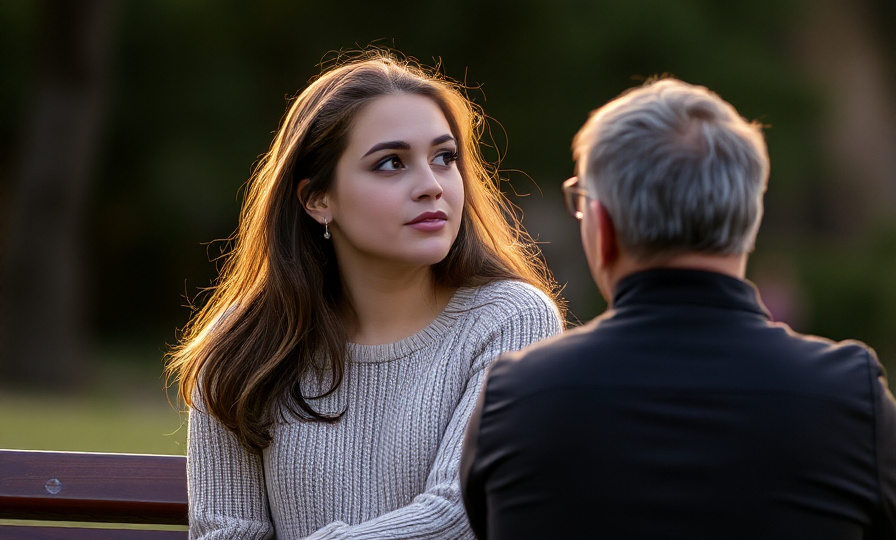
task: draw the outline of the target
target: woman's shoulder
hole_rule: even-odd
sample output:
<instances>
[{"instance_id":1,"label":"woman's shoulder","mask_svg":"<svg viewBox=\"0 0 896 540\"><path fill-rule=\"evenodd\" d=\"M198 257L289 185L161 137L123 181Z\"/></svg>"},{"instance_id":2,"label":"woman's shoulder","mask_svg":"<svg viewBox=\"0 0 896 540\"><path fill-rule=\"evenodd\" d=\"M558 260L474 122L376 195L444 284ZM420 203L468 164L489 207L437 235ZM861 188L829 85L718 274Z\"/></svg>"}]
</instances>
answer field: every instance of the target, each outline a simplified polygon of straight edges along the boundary
<instances>
[{"instance_id":1,"label":"woman's shoulder","mask_svg":"<svg viewBox=\"0 0 896 540\"><path fill-rule=\"evenodd\" d=\"M499 280L468 289L472 294L458 331L462 342L474 352L474 356L487 363L505 352L524 348L536 342L562 332L564 325L557 307L549 296L536 287L521 281Z\"/></svg>"},{"instance_id":2,"label":"woman's shoulder","mask_svg":"<svg viewBox=\"0 0 896 540\"><path fill-rule=\"evenodd\" d=\"M481 312L491 318L499 319L519 313L540 313L559 319L559 311L553 300L544 292L531 284L517 280L500 279L492 281L474 288L469 308Z\"/></svg>"}]
</instances>

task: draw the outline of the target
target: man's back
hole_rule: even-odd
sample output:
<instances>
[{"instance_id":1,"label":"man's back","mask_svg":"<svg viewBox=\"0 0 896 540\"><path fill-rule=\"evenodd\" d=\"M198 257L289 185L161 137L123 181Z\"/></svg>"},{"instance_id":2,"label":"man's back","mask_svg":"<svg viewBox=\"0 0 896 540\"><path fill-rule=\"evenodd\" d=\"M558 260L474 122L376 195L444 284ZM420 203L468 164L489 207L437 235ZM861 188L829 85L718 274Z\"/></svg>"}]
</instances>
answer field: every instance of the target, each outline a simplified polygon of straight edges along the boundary
<instances>
[{"instance_id":1,"label":"man's back","mask_svg":"<svg viewBox=\"0 0 896 540\"><path fill-rule=\"evenodd\" d=\"M785 326L771 323L748 283L721 274L684 270L651 270L626 277L616 290L614 309L595 323L499 361L490 374L481 410L467 440L472 460L462 472L471 522L481 538L503 539L550 538L893 538L893 510L896 466L896 408L884 385L879 364L867 347L854 343L837 344L794 334ZM871 522L885 525L873 535L866 529Z\"/></svg>"}]
</instances>

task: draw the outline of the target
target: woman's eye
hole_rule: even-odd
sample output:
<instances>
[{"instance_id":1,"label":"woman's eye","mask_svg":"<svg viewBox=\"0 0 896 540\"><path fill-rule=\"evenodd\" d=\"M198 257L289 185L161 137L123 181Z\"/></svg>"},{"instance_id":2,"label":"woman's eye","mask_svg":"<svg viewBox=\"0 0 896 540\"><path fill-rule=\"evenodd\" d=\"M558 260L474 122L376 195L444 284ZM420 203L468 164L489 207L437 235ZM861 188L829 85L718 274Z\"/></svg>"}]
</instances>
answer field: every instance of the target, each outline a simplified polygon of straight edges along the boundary
<instances>
[{"instance_id":1,"label":"woman's eye","mask_svg":"<svg viewBox=\"0 0 896 540\"><path fill-rule=\"evenodd\" d=\"M381 171L396 171L405 168L401 160L398 156L388 156L380 161L375 165L374 170Z\"/></svg>"},{"instance_id":2,"label":"woman's eye","mask_svg":"<svg viewBox=\"0 0 896 540\"><path fill-rule=\"evenodd\" d=\"M458 160L458 155L456 151L445 151L440 153L433 159L433 163L439 165L445 166L449 166L453 163Z\"/></svg>"}]
</instances>

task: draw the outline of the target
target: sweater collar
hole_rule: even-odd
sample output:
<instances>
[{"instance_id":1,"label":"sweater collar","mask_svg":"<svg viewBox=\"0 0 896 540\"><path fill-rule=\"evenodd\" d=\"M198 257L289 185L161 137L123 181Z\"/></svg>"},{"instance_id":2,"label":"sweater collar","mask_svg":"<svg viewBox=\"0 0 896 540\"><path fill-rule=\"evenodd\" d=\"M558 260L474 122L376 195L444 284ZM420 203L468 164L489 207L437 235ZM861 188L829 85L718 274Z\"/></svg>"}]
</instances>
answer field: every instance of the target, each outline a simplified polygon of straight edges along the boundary
<instances>
[{"instance_id":1,"label":"sweater collar","mask_svg":"<svg viewBox=\"0 0 896 540\"><path fill-rule=\"evenodd\" d=\"M613 308L617 309L642 304L680 304L709 306L748 311L770 318L770 314L762 303L755 285L745 280L715 272L701 270L657 268L637 272L622 279L617 285L614 296Z\"/></svg>"},{"instance_id":2,"label":"sweater collar","mask_svg":"<svg viewBox=\"0 0 896 540\"><path fill-rule=\"evenodd\" d=\"M478 289L471 287L459 287L442 312L426 327L415 334L393 343L376 345L364 345L351 342L346 342L346 349L352 361L358 363L378 363L394 361L408 356L419 350L436 344L442 340L457 320L469 310L469 305Z\"/></svg>"}]
</instances>

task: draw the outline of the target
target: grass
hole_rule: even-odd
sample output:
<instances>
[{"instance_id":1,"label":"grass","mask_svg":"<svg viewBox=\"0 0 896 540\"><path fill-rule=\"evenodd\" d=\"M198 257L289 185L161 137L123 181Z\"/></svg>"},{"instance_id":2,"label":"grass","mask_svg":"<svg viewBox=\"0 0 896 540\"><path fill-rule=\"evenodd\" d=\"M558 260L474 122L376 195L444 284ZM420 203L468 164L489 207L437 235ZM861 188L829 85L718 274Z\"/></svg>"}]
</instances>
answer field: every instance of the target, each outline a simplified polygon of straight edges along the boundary
<instances>
[{"instance_id":1,"label":"grass","mask_svg":"<svg viewBox=\"0 0 896 540\"><path fill-rule=\"evenodd\" d=\"M59 394L43 392L26 392L5 386L0 389L0 448L34 450L78 451L168 454L184 455L186 451L186 418L170 404L161 381L159 360L150 359L142 361L98 361L99 365L91 371L102 375L95 377L89 387L75 394Z\"/></svg>"},{"instance_id":2,"label":"grass","mask_svg":"<svg viewBox=\"0 0 896 540\"><path fill-rule=\"evenodd\" d=\"M44 395L2 393L0 397L0 448L40 450L88 451L163 454L185 454L186 429L179 414L167 403L164 395L160 395L158 404L120 400L99 399L83 396L59 397Z\"/></svg>"}]
</instances>

